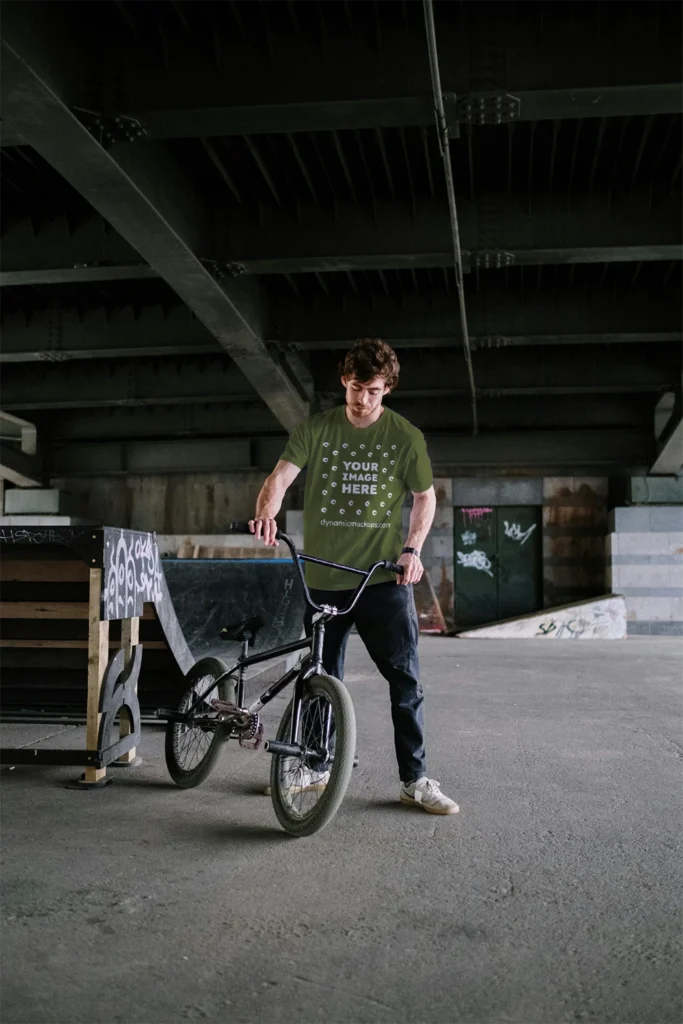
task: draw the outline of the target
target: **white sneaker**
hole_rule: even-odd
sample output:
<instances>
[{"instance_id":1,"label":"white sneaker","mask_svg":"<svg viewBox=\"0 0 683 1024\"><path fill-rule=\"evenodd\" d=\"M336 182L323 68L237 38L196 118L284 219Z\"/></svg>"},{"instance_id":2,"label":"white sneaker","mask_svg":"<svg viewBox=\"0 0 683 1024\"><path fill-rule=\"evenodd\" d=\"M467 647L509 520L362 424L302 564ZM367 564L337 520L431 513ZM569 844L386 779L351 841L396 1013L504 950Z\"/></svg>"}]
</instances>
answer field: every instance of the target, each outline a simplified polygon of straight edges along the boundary
<instances>
[{"instance_id":1,"label":"white sneaker","mask_svg":"<svg viewBox=\"0 0 683 1024\"><path fill-rule=\"evenodd\" d=\"M308 770L303 770L296 780L286 791L290 793L313 792L318 792L325 789L329 781L330 775L330 771L320 772L316 772ZM267 785L264 789L264 795L271 796L271 786Z\"/></svg>"},{"instance_id":2,"label":"white sneaker","mask_svg":"<svg viewBox=\"0 0 683 1024\"><path fill-rule=\"evenodd\" d=\"M401 803L412 806L418 806L430 813L445 815L458 813L459 807L455 802L443 794L440 789L440 783L424 776L412 783L401 785L400 796Z\"/></svg>"}]
</instances>

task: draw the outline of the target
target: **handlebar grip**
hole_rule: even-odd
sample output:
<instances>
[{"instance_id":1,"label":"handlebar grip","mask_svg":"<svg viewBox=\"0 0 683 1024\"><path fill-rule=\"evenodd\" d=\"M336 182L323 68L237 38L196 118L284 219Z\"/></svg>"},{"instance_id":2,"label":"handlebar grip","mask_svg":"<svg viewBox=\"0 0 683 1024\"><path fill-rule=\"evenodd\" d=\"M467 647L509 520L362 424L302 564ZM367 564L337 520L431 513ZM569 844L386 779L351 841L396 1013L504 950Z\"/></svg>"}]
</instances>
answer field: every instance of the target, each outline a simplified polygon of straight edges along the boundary
<instances>
[{"instance_id":1,"label":"handlebar grip","mask_svg":"<svg viewBox=\"0 0 683 1024\"><path fill-rule=\"evenodd\" d=\"M237 534L252 535L247 521L232 521L227 532L231 534ZM276 533L276 538L281 535L279 529Z\"/></svg>"},{"instance_id":2,"label":"handlebar grip","mask_svg":"<svg viewBox=\"0 0 683 1024\"><path fill-rule=\"evenodd\" d=\"M395 563L386 560L385 564L385 568L390 571L400 576L404 575L404 567Z\"/></svg>"},{"instance_id":3,"label":"handlebar grip","mask_svg":"<svg viewBox=\"0 0 683 1024\"><path fill-rule=\"evenodd\" d=\"M232 521L229 526L228 533L233 534L249 534L251 533L248 522L244 521Z\"/></svg>"}]
</instances>

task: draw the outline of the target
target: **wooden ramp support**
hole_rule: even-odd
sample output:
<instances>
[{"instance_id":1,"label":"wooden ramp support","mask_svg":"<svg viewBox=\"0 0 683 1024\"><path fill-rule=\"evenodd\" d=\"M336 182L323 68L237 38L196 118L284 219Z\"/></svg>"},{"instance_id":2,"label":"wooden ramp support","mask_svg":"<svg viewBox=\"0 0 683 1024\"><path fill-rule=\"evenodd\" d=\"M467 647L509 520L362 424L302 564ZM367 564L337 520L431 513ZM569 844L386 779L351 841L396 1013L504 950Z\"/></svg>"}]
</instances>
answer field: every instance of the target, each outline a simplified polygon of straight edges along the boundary
<instances>
[{"instance_id":1,"label":"wooden ramp support","mask_svg":"<svg viewBox=\"0 0 683 1024\"><path fill-rule=\"evenodd\" d=\"M85 771L77 786L95 789L108 783L107 766L127 767L139 762L140 718L137 684L141 664L140 619L158 617L166 642L151 641L154 647L169 647L184 675L194 660L187 646L170 601L154 535L93 526L80 528L15 529L3 528L0 532L2 598L0 616L15 633L0 640L2 648L56 648L87 652L86 737L84 751L24 747L0 750L0 763L21 764L81 765ZM64 621L67 638L77 622L87 620L87 640L65 639L60 626L61 638L53 640L56 619ZM120 621L120 641L110 641L110 621ZM87 593L88 600L73 600ZM43 720L50 720L49 709Z\"/></svg>"},{"instance_id":2,"label":"wooden ramp support","mask_svg":"<svg viewBox=\"0 0 683 1024\"><path fill-rule=\"evenodd\" d=\"M123 620L121 627L121 648L124 653L124 664L127 672L131 670L133 664L134 648L139 644L139 617ZM115 765L126 766L132 765L138 761L135 747L131 747L114 762ZM123 738L135 730L129 714L122 713L120 717L120 737ZM134 685L137 690L137 680Z\"/></svg>"},{"instance_id":3,"label":"wooden ramp support","mask_svg":"<svg viewBox=\"0 0 683 1024\"><path fill-rule=\"evenodd\" d=\"M87 717L86 728L86 750L95 750L97 746L101 719L100 706L100 696L109 654L109 620L100 620L100 597L102 590L102 569L90 569L89 574L89 626L88 649ZM100 783L106 778L106 767L86 767L83 781L87 784Z\"/></svg>"}]
</instances>

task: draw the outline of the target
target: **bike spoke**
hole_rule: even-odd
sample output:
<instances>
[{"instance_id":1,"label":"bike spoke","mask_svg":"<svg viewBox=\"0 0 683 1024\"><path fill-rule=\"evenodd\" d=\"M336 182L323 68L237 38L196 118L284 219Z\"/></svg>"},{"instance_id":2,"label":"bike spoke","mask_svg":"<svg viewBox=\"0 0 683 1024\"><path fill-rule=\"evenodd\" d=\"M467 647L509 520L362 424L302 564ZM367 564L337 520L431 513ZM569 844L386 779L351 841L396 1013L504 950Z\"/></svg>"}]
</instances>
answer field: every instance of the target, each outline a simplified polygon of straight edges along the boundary
<instances>
[{"instance_id":1,"label":"bike spoke","mask_svg":"<svg viewBox=\"0 0 683 1024\"><path fill-rule=\"evenodd\" d=\"M206 755L215 735L213 731L190 723L178 723L175 728L174 745L177 762L181 770L189 772L195 769L202 761ZM213 682L211 676L197 682L186 697L180 710L184 712L209 690ZM193 714L197 716L206 716L212 712L208 702L202 700L195 708Z\"/></svg>"},{"instance_id":2,"label":"bike spoke","mask_svg":"<svg viewBox=\"0 0 683 1024\"><path fill-rule=\"evenodd\" d=\"M278 765L279 786L282 797L293 816L302 819L309 815L323 794L324 789L308 789L307 784L316 784L316 776L319 772L328 770L327 765L311 764L308 757L302 755L298 757L280 757ZM324 741L324 733L326 710L330 706L325 697L303 698L301 710L301 721L299 742L308 749L320 748Z\"/></svg>"}]
</instances>

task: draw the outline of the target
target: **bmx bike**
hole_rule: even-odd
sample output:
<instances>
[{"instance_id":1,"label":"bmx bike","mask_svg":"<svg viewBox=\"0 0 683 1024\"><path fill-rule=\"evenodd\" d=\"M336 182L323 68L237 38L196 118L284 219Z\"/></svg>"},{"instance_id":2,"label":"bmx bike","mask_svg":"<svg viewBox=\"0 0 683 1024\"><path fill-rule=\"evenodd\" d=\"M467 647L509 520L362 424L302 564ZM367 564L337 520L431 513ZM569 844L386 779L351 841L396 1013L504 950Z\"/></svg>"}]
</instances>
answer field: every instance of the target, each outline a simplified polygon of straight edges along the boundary
<instances>
[{"instance_id":1,"label":"bmx bike","mask_svg":"<svg viewBox=\"0 0 683 1024\"><path fill-rule=\"evenodd\" d=\"M293 694L281 720L275 739L265 740L264 749L271 754L270 789L274 811L284 830L296 837L306 837L318 832L330 822L344 798L351 776L356 746L356 725L353 704L344 683L325 673L322 662L325 625L334 617L351 613L375 571L381 567L402 576L403 567L389 561L377 561L367 571L299 553L288 535L278 531L277 537L289 547L307 605L313 612L311 633L300 640L250 655L258 630L266 623L257 615L221 631L223 639L241 643L241 654L231 668L218 657L201 658L186 676L187 686L177 710L157 709L157 718L166 719L165 756L170 775L178 787L191 788L202 784L216 765L223 742L235 738L245 749L257 749L264 740L259 711L293 682ZM302 564L307 561L363 576L348 605L343 609L314 602L305 581ZM245 671L251 666L307 649L311 652L245 708ZM230 533L250 533L248 523L231 523Z\"/></svg>"}]
</instances>

